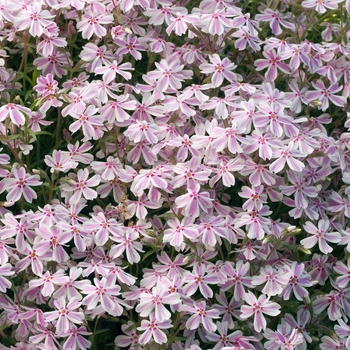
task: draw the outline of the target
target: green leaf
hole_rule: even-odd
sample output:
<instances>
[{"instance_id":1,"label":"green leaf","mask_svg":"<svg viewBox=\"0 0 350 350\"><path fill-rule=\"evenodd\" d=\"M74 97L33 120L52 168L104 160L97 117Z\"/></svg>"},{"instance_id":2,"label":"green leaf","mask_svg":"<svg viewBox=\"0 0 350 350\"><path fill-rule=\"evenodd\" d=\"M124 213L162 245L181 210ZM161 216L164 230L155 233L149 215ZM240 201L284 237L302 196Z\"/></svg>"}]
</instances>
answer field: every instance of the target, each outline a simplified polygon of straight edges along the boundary
<instances>
[{"instance_id":1,"label":"green leaf","mask_svg":"<svg viewBox=\"0 0 350 350\"><path fill-rule=\"evenodd\" d=\"M154 253L155 253L155 250L151 250L149 251L145 254L143 256L141 261L143 262L147 259L146 258L150 256Z\"/></svg>"},{"instance_id":2,"label":"green leaf","mask_svg":"<svg viewBox=\"0 0 350 350\"><path fill-rule=\"evenodd\" d=\"M172 212L168 212L158 215L158 217L163 218L171 219L172 218L176 218L176 215Z\"/></svg>"}]
</instances>

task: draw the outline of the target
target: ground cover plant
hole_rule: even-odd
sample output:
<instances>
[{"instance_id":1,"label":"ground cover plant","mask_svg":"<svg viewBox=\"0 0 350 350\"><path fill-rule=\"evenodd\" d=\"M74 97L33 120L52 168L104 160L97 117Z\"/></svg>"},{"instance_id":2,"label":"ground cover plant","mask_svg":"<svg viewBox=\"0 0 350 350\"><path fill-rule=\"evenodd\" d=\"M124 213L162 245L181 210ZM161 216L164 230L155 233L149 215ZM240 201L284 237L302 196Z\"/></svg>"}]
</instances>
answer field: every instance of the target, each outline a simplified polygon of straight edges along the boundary
<instances>
[{"instance_id":1,"label":"ground cover plant","mask_svg":"<svg viewBox=\"0 0 350 350\"><path fill-rule=\"evenodd\" d=\"M53 349L207 350L350 349L350 150L350 43L350 1L334 0L173 0L0 0L0 285L0 349Z\"/></svg>"}]
</instances>

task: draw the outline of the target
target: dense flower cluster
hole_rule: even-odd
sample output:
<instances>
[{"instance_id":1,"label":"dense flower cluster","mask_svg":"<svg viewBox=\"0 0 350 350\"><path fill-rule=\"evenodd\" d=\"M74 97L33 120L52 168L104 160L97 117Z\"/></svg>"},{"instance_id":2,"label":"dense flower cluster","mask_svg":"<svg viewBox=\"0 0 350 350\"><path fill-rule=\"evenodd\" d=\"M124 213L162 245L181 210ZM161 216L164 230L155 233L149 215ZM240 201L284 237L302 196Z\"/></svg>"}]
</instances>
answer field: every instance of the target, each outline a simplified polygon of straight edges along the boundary
<instances>
[{"instance_id":1,"label":"dense flower cluster","mask_svg":"<svg viewBox=\"0 0 350 350\"><path fill-rule=\"evenodd\" d=\"M257 350L350 349L350 106L350 0L272 0L267 2L231 0L0 0L0 185L0 348L24 350L86 349Z\"/></svg>"}]
</instances>

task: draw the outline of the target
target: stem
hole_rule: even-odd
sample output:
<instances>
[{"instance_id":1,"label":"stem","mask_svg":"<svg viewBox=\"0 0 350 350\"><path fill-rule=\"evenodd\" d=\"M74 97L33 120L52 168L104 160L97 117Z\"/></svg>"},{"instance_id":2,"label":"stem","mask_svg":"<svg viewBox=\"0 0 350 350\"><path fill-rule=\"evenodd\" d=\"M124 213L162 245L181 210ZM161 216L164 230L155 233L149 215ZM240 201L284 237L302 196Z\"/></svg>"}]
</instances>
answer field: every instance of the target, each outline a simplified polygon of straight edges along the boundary
<instances>
[{"instance_id":1,"label":"stem","mask_svg":"<svg viewBox=\"0 0 350 350\"><path fill-rule=\"evenodd\" d=\"M55 148L56 150L59 144L60 129L61 123L61 108L59 107L57 107L57 112L58 116L57 120L56 135L54 150Z\"/></svg>"}]
</instances>

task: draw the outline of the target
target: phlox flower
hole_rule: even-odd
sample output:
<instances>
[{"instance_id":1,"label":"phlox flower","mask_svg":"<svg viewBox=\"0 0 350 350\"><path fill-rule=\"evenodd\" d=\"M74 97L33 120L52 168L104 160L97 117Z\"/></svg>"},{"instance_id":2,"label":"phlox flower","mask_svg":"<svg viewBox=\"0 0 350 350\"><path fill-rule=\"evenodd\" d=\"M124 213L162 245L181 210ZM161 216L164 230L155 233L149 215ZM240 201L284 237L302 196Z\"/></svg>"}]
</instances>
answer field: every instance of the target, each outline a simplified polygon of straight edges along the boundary
<instances>
[{"instance_id":1,"label":"phlox flower","mask_svg":"<svg viewBox=\"0 0 350 350\"><path fill-rule=\"evenodd\" d=\"M220 294L215 294L215 299L221 304L213 304L213 307L219 311L222 316L222 320L223 322L227 322L230 329L234 328L234 320L239 319L240 319L240 314L242 313L238 310L242 305L242 301L236 301L233 295L230 301L226 298L226 294L221 290L220 289Z\"/></svg>"},{"instance_id":2,"label":"phlox flower","mask_svg":"<svg viewBox=\"0 0 350 350\"><path fill-rule=\"evenodd\" d=\"M284 300L289 300L292 291L297 299L301 301L304 297L308 297L309 293L305 287L310 287L314 284L310 282L311 277L304 269L304 263L299 264L294 261L291 266L286 265L286 274L290 275L287 285L283 290L282 295Z\"/></svg>"},{"instance_id":3,"label":"phlox flower","mask_svg":"<svg viewBox=\"0 0 350 350\"><path fill-rule=\"evenodd\" d=\"M280 312L280 307L277 303L269 301L269 298L267 298L262 293L257 300L256 296L252 292L248 291L244 296L244 300L249 305L243 305L241 308L241 318L246 319L254 315L254 327L255 331L260 332L266 329L266 320L263 314L266 314L270 316L277 316Z\"/></svg>"},{"instance_id":4,"label":"phlox flower","mask_svg":"<svg viewBox=\"0 0 350 350\"><path fill-rule=\"evenodd\" d=\"M181 65L178 57L175 53L166 59L162 59L159 63L155 61L156 70L148 72L147 75L149 78L157 80L156 86L158 91L162 92L166 91L169 87L174 90L177 90L182 88L181 82L186 79L191 79L193 72L190 70L184 70L184 65Z\"/></svg>"},{"instance_id":5,"label":"phlox flower","mask_svg":"<svg viewBox=\"0 0 350 350\"><path fill-rule=\"evenodd\" d=\"M241 130L239 130L235 124L231 127L224 128L216 126L210 132L210 137L212 140L211 145L216 152L221 152L227 147L232 154L241 153L244 151L238 141L243 142L244 138L240 134Z\"/></svg>"},{"instance_id":6,"label":"phlox flower","mask_svg":"<svg viewBox=\"0 0 350 350\"><path fill-rule=\"evenodd\" d=\"M101 175L102 180L112 180L116 178L117 178L119 171L122 167L122 165L119 160L118 158L115 158L111 156L107 157L107 158L106 162L94 161L91 163L91 167L94 171L100 175Z\"/></svg>"},{"instance_id":7,"label":"phlox flower","mask_svg":"<svg viewBox=\"0 0 350 350\"><path fill-rule=\"evenodd\" d=\"M91 345L91 342L83 337L84 336L91 335L92 333L87 331L86 327L82 326L78 328L74 325L68 330L70 331L67 332L60 335L64 337L68 337L66 340L63 344L63 350L67 350L76 349L85 350L90 349Z\"/></svg>"},{"instance_id":8,"label":"phlox flower","mask_svg":"<svg viewBox=\"0 0 350 350\"><path fill-rule=\"evenodd\" d=\"M68 281L69 277L65 275L64 270L61 269L56 272L52 274L48 271L47 271L42 275L37 278L30 281L29 282L29 286L30 288L37 287L41 287L41 294L46 297L51 296L52 296L56 286L61 286Z\"/></svg>"},{"instance_id":9,"label":"phlox flower","mask_svg":"<svg viewBox=\"0 0 350 350\"><path fill-rule=\"evenodd\" d=\"M345 346L344 342L338 339L334 339L328 336L323 336L321 339L322 343L320 345L320 349L323 350L345 350Z\"/></svg>"},{"instance_id":10,"label":"phlox flower","mask_svg":"<svg viewBox=\"0 0 350 350\"><path fill-rule=\"evenodd\" d=\"M77 291L82 285L86 284L90 284L90 280L77 280L79 279L81 275L83 270L82 268L78 268L74 266L69 269L69 276L66 276L67 278L61 286L53 293L53 297L56 299L60 299L62 297L67 298L65 299L70 300L75 297L78 301L82 298L81 294Z\"/></svg>"},{"instance_id":11,"label":"phlox flower","mask_svg":"<svg viewBox=\"0 0 350 350\"><path fill-rule=\"evenodd\" d=\"M71 232L62 232L57 226L51 227L47 225L42 223L39 227L35 229L37 236L34 242L34 248L40 251L47 251L52 249L53 253L53 259L59 263L67 261L69 257L68 255L62 246L69 242L72 238Z\"/></svg>"},{"instance_id":12,"label":"phlox flower","mask_svg":"<svg viewBox=\"0 0 350 350\"><path fill-rule=\"evenodd\" d=\"M229 187L233 186L236 182L236 180L232 172L242 170L244 167L244 163L243 159L238 158L232 159L231 159L227 162L223 160L217 166L217 168L212 168L212 172L217 174L209 180L209 186L214 187L215 182L216 184L221 178L224 185L224 186Z\"/></svg>"},{"instance_id":13,"label":"phlox flower","mask_svg":"<svg viewBox=\"0 0 350 350\"><path fill-rule=\"evenodd\" d=\"M107 218L103 212L100 212L96 215L92 214L91 217L92 219L84 222L83 226L86 230L95 232L94 239L96 246L103 246L107 241L109 237L109 234L116 236L122 235L124 231L122 227L117 223L116 219L112 218Z\"/></svg>"},{"instance_id":14,"label":"phlox flower","mask_svg":"<svg viewBox=\"0 0 350 350\"><path fill-rule=\"evenodd\" d=\"M48 10L42 10L43 1L39 0L31 5L27 5L20 13L15 20L15 25L18 30L24 30L29 28L29 33L34 37L42 35L45 27L49 26L53 22L51 21L55 16L51 14Z\"/></svg>"},{"instance_id":15,"label":"phlox flower","mask_svg":"<svg viewBox=\"0 0 350 350\"><path fill-rule=\"evenodd\" d=\"M78 169L77 176L76 180L70 179L68 183L62 185L63 190L69 192L74 192L72 196L69 200L70 204L75 204L83 197L89 200L93 199L97 197L97 192L89 187L96 187L100 182L100 175L95 175L88 179L89 175L89 171L85 168L86 169Z\"/></svg>"},{"instance_id":16,"label":"phlox flower","mask_svg":"<svg viewBox=\"0 0 350 350\"><path fill-rule=\"evenodd\" d=\"M209 333L206 337L208 340L216 344L212 349L213 350L220 350L225 346L231 346L235 345L235 342L236 338L242 335L242 332L238 330L228 335L229 331L228 324L227 322L216 322L217 330L218 334L213 333Z\"/></svg>"},{"instance_id":17,"label":"phlox flower","mask_svg":"<svg viewBox=\"0 0 350 350\"><path fill-rule=\"evenodd\" d=\"M88 294L82 299L82 304L87 306L87 310L92 310L96 308L99 302L100 303L104 311L113 316L120 316L124 310L120 304L125 304L120 300L114 297L120 294L121 289L119 285L113 285L104 277L100 280L94 277L94 285L85 284L80 287L83 294Z\"/></svg>"},{"instance_id":18,"label":"phlox flower","mask_svg":"<svg viewBox=\"0 0 350 350\"><path fill-rule=\"evenodd\" d=\"M74 145L72 144L68 144L67 147L72 161L81 163L86 164L90 164L93 160L93 155L87 152L93 147L90 142L82 143L84 144L80 145L78 140Z\"/></svg>"},{"instance_id":19,"label":"phlox flower","mask_svg":"<svg viewBox=\"0 0 350 350\"><path fill-rule=\"evenodd\" d=\"M110 256L113 258L120 257L125 250L127 261L131 264L139 262L141 258L138 252L144 252L142 249L142 244L136 240L140 237L139 236L138 232L129 228L124 231L124 233L120 235L114 235L111 239L115 242L120 243L112 246L110 250Z\"/></svg>"},{"instance_id":20,"label":"phlox flower","mask_svg":"<svg viewBox=\"0 0 350 350\"><path fill-rule=\"evenodd\" d=\"M207 309L206 301L201 301L197 302L193 301L191 305L185 304L182 309L187 313L192 314L189 318L186 323L186 328L193 330L198 328L202 324L204 328L208 333L212 333L216 331L217 327L214 323L212 319L216 319L220 318L218 309L213 308Z\"/></svg>"},{"instance_id":21,"label":"phlox flower","mask_svg":"<svg viewBox=\"0 0 350 350\"><path fill-rule=\"evenodd\" d=\"M311 343L312 339L306 329L307 325L308 325L311 318L311 314L310 311L304 308L302 308L298 310L297 315L297 319L295 320L293 316L290 314L285 314L283 321L288 323L291 327L295 329L302 335L303 339L302 338L302 343L300 346L301 350L306 350L307 346L306 342Z\"/></svg>"},{"instance_id":22,"label":"phlox flower","mask_svg":"<svg viewBox=\"0 0 350 350\"><path fill-rule=\"evenodd\" d=\"M281 62L281 58L278 53L277 55L274 49L269 50L271 51L263 51L263 55L266 59L257 59L255 62L256 70L259 71L264 69L267 68L267 72L266 70L265 76L268 80L273 81L277 78L278 73L278 69L282 71L282 72L286 74L290 74L290 70L289 66L285 63Z\"/></svg>"},{"instance_id":23,"label":"phlox flower","mask_svg":"<svg viewBox=\"0 0 350 350\"><path fill-rule=\"evenodd\" d=\"M25 116L30 117L32 113L30 109L26 107L12 103L8 103L0 107L0 121L4 121L8 116L14 125L24 125L25 123Z\"/></svg>"},{"instance_id":24,"label":"phlox flower","mask_svg":"<svg viewBox=\"0 0 350 350\"><path fill-rule=\"evenodd\" d=\"M41 125L47 126L52 124L54 122L45 120L46 115L44 113L45 105L48 106L52 103L54 99L51 99L51 102L48 98L47 102L46 100L41 108L40 106L40 110L36 112L35 111L30 114L28 121L28 127L30 127L33 132L40 132L41 130ZM60 102L58 102L58 105L60 106L63 104Z\"/></svg>"},{"instance_id":25,"label":"phlox flower","mask_svg":"<svg viewBox=\"0 0 350 350\"><path fill-rule=\"evenodd\" d=\"M127 35L125 39L114 39L114 43L118 44L118 48L116 54L121 56L127 53L129 53L136 59L134 60L139 60L142 58L142 54L138 51L144 51L146 50L146 46L144 44L140 43L136 37L129 35Z\"/></svg>"},{"instance_id":26,"label":"phlox flower","mask_svg":"<svg viewBox=\"0 0 350 350\"><path fill-rule=\"evenodd\" d=\"M235 268L233 263L226 262L223 269L227 276L227 281L221 286L221 290L224 292L229 290L233 287L233 296L236 301L243 300L245 293L245 288L243 287L252 288L253 286L252 281L252 277L248 276L247 275L250 269L249 262L243 263L240 259L235 266Z\"/></svg>"},{"instance_id":27,"label":"phlox flower","mask_svg":"<svg viewBox=\"0 0 350 350\"><path fill-rule=\"evenodd\" d=\"M25 256L16 262L15 266L18 271L22 271L31 265L31 268L34 274L41 277L43 270L43 263L52 259L52 252L43 250L39 251L32 249L29 244L25 242L21 248L21 255Z\"/></svg>"},{"instance_id":28,"label":"phlox flower","mask_svg":"<svg viewBox=\"0 0 350 350\"><path fill-rule=\"evenodd\" d=\"M56 327L56 331L58 334L67 333L72 325L72 323L78 324L82 324L85 318L84 313L79 311L74 311L80 307L81 303L74 298L67 303L66 302L65 298L61 298L57 300L54 300L53 303L56 309L55 311L44 312L44 317L47 322L51 322L57 319Z\"/></svg>"},{"instance_id":29,"label":"phlox flower","mask_svg":"<svg viewBox=\"0 0 350 350\"><path fill-rule=\"evenodd\" d=\"M87 71L89 71L94 72L97 67L101 67L105 65L108 65L111 60L113 60L113 53L104 46L99 47L93 43L90 42L85 45L80 53L80 56L83 61L88 62L89 62L86 66Z\"/></svg>"},{"instance_id":30,"label":"phlox flower","mask_svg":"<svg viewBox=\"0 0 350 350\"><path fill-rule=\"evenodd\" d=\"M347 266L341 261L337 261L336 265L333 267L334 271L341 275L337 277L335 282L338 287L343 289L347 287L350 280L350 259L348 259L347 262Z\"/></svg>"},{"instance_id":31,"label":"phlox flower","mask_svg":"<svg viewBox=\"0 0 350 350\"><path fill-rule=\"evenodd\" d=\"M207 33L214 35L216 34L219 35L223 34L225 30L225 27L231 29L233 26L232 19L230 19L226 18L232 15L227 13L224 9L215 9L214 12L204 12L198 22L199 23L204 27L202 30Z\"/></svg>"},{"instance_id":32,"label":"phlox flower","mask_svg":"<svg viewBox=\"0 0 350 350\"><path fill-rule=\"evenodd\" d=\"M92 105L89 105L86 110L80 113L72 110L70 114L73 118L78 119L69 125L69 130L73 133L77 132L80 129L82 129L84 136L84 141L89 140L96 137L96 127L103 127L103 121L102 116L96 114L99 109Z\"/></svg>"},{"instance_id":33,"label":"phlox flower","mask_svg":"<svg viewBox=\"0 0 350 350\"><path fill-rule=\"evenodd\" d=\"M82 15L82 20L77 22L77 27L78 31L82 32L82 37L85 39L90 39L94 34L100 38L104 37L107 33L106 28L102 25L109 24L113 22L113 15L106 12L97 14L90 13L86 13Z\"/></svg>"},{"instance_id":34,"label":"phlox flower","mask_svg":"<svg viewBox=\"0 0 350 350\"><path fill-rule=\"evenodd\" d=\"M134 70L130 62L120 64L115 60L111 61L113 62L109 62L104 66L100 67L96 67L94 72L97 74L102 74L103 76L103 81L107 84L111 83L116 77L117 72L121 76L126 80L130 80L132 76L132 74L127 71Z\"/></svg>"},{"instance_id":35,"label":"phlox flower","mask_svg":"<svg viewBox=\"0 0 350 350\"><path fill-rule=\"evenodd\" d=\"M54 80L52 74L49 74L45 76L41 76L37 78L37 84L32 88L35 90L41 95L45 96L53 94L57 89L58 85L58 81Z\"/></svg>"},{"instance_id":36,"label":"phlox flower","mask_svg":"<svg viewBox=\"0 0 350 350\"><path fill-rule=\"evenodd\" d=\"M264 216L268 216L272 214L272 211L270 211L268 206L264 206L259 210L252 210L247 213L240 213L235 222L235 227L240 227L245 225L248 232L247 236L251 239L255 239L262 240L266 234L270 233L270 229L271 221Z\"/></svg>"},{"instance_id":37,"label":"phlox flower","mask_svg":"<svg viewBox=\"0 0 350 350\"><path fill-rule=\"evenodd\" d=\"M192 156L197 157L201 155L201 154L195 146L195 142L186 134L182 135L184 136L177 136L172 139L168 141L168 145L171 146L179 147L177 152L176 157L179 162L182 162L184 161L188 158L189 152Z\"/></svg>"},{"instance_id":38,"label":"phlox flower","mask_svg":"<svg viewBox=\"0 0 350 350\"><path fill-rule=\"evenodd\" d=\"M304 168L306 164L293 157L302 157L302 155L299 151L295 149L294 142L290 141L287 146L280 149L273 151L273 158L278 158L269 165L269 171L276 173L281 172L287 163L290 169L300 173Z\"/></svg>"},{"instance_id":39,"label":"phlox flower","mask_svg":"<svg viewBox=\"0 0 350 350\"><path fill-rule=\"evenodd\" d=\"M269 186L275 185L276 181L272 174L267 168L268 165L254 163L251 159L248 159L244 166L240 171L240 173L244 176L248 176L249 174L249 179L250 183L254 186L258 186L262 184L265 184Z\"/></svg>"},{"instance_id":40,"label":"phlox flower","mask_svg":"<svg viewBox=\"0 0 350 350\"><path fill-rule=\"evenodd\" d=\"M244 26L232 34L232 38L233 37L237 38L235 42L235 48L239 49L240 50L245 50L246 48L247 42L254 52L261 50L260 49L260 40L256 35L255 33L251 33L248 27Z\"/></svg>"},{"instance_id":41,"label":"phlox flower","mask_svg":"<svg viewBox=\"0 0 350 350\"><path fill-rule=\"evenodd\" d=\"M320 0L316 1L310 0L306 0L302 2L301 5L306 8L314 8L315 6L315 10L319 13L323 14L323 13L327 12L327 9L333 10L337 9L339 3L343 2L343 0Z\"/></svg>"},{"instance_id":42,"label":"phlox flower","mask_svg":"<svg viewBox=\"0 0 350 350\"><path fill-rule=\"evenodd\" d=\"M167 320L162 322L157 321L154 313L150 313L149 320L141 320L141 326L136 329L140 331L144 331L139 338L139 344L145 344L149 343L152 338L156 343L161 344L166 343L167 337L165 333L160 329L167 329L172 327L171 321Z\"/></svg>"},{"instance_id":43,"label":"phlox flower","mask_svg":"<svg viewBox=\"0 0 350 350\"><path fill-rule=\"evenodd\" d=\"M317 90L315 91L307 91L305 94L305 99L310 103L314 101L320 101L319 109L323 109L321 110L324 111L329 107L329 101L333 103L333 104L337 106L342 107L346 104L346 99L344 96L334 95L338 92L342 90L342 86L339 86L338 82L332 84L327 89L326 87L321 79L318 79L316 83L311 82L312 86Z\"/></svg>"},{"instance_id":44,"label":"phlox flower","mask_svg":"<svg viewBox=\"0 0 350 350\"><path fill-rule=\"evenodd\" d=\"M350 327L341 319L336 320L338 321L339 325L335 325L334 329L337 334L339 337L339 338L343 340L346 347L346 348L350 348Z\"/></svg>"},{"instance_id":45,"label":"phlox flower","mask_svg":"<svg viewBox=\"0 0 350 350\"><path fill-rule=\"evenodd\" d=\"M46 57L50 56L53 52L54 49L59 47L62 48L66 46L67 46L67 42L65 38L62 38L55 35L49 35L45 33L44 39L37 45L37 52L41 54L42 56Z\"/></svg>"},{"instance_id":46,"label":"phlox flower","mask_svg":"<svg viewBox=\"0 0 350 350\"><path fill-rule=\"evenodd\" d=\"M242 192L238 193L241 198L245 198L248 200L243 204L242 209L245 210L260 210L263 206L263 204L267 202L267 196L265 192L264 194L264 186L260 185L261 186L250 188L244 185L242 188Z\"/></svg>"},{"instance_id":47,"label":"phlox flower","mask_svg":"<svg viewBox=\"0 0 350 350\"><path fill-rule=\"evenodd\" d=\"M213 73L212 78L212 83L213 87L217 87L221 86L225 78L231 83L236 81L236 74L232 72L237 66L233 63L226 57L222 59L216 54L208 56L211 63L203 63L199 65L199 68L203 74L209 74Z\"/></svg>"},{"instance_id":48,"label":"phlox flower","mask_svg":"<svg viewBox=\"0 0 350 350\"><path fill-rule=\"evenodd\" d=\"M55 75L59 78L62 78L62 76L67 74L67 70L63 67L72 67L72 62L69 56L69 52L64 53L60 52L56 49L54 49L51 54L47 57L38 57L34 59L33 64L37 66L38 70L42 70L42 74L45 76L49 74Z\"/></svg>"},{"instance_id":49,"label":"phlox flower","mask_svg":"<svg viewBox=\"0 0 350 350\"><path fill-rule=\"evenodd\" d=\"M212 298L213 294L212 289L207 284L215 284L219 281L215 273L206 274L208 273L204 264L198 265L200 264L195 264L192 272L186 271L185 274L186 280L186 284L184 287L183 291L186 296L191 296L199 289L201 294L207 299Z\"/></svg>"},{"instance_id":50,"label":"phlox flower","mask_svg":"<svg viewBox=\"0 0 350 350\"><path fill-rule=\"evenodd\" d=\"M13 178L7 178L4 180L6 188L8 192L6 197L7 201L15 202L19 200L22 195L27 202L32 203L33 199L37 199L37 193L29 186L39 186L43 183L38 179L40 179L39 175L30 175L26 173L25 168L21 167L17 169L13 166L12 172Z\"/></svg>"},{"instance_id":51,"label":"phlox flower","mask_svg":"<svg viewBox=\"0 0 350 350\"><path fill-rule=\"evenodd\" d=\"M141 293L139 303L136 307L136 312L138 312L141 317L146 317L150 315L154 310L154 316L157 322L163 322L171 318L171 313L167 310L163 304L175 305L181 303L180 293L175 292L169 294L168 289L164 285L160 285L152 288L152 293Z\"/></svg>"},{"instance_id":52,"label":"phlox flower","mask_svg":"<svg viewBox=\"0 0 350 350\"><path fill-rule=\"evenodd\" d=\"M187 13L183 13L183 11L181 12L176 12L176 17L170 17L171 24L167 26L166 33L171 36L172 31L174 31L176 35L180 36L186 33L188 27L197 22L199 18L196 14L192 14L188 15Z\"/></svg>"},{"instance_id":53,"label":"phlox flower","mask_svg":"<svg viewBox=\"0 0 350 350\"><path fill-rule=\"evenodd\" d=\"M290 195L294 194L295 200L295 204L297 208L303 208L303 209L307 208L309 204L308 197L314 198L318 196L318 192L316 186L307 186L306 180L298 172L292 171L288 171L288 179L292 185L286 186L288 185L283 185L279 186L282 193L286 195Z\"/></svg>"},{"instance_id":54,"label":"phlox flower","mask_svg":"<svg viewBox=\"0 0 350 350\"><path fill-rule=\"evenodd\" d=\"M192 157L191 161L184 163L179 163L174 167L173 171L178 175L174 176L172 184L173 188L177 188L183 186L186 182L187 188L192 188L197 182L204 182L208 181L208 178L211 172L212 171L201 164L201 157Z\"/></svg>"},{"instance_id":55,"label":"phlox flower","mask_svg":"<svg viewBox=\"0 0 350 350\"><path fill-rule=\"evenodd\" d=\"M254 276L251 282L254 286L259 285L266 283L263 288L261 292L271 297L280 294L285 286L286 286L289 280L289 276L284 273L286 272L282 269L276 270L272 266L268 265L261 268L259 276Z\"/></svg>"},{"instance_id":56,"label":"phlox flower","mask_svg":"<svg viewBox=\"0 0 350 350\"><path fill-rule=\"evenodd\" d=\"M131 187L131 190L135 195L140 196L142 195L144 190L153 186L157 188L166 189L168 186L168 182L162 177L169 177L169 175L164 172L161 172L154 169L149 170L145 169L141 169L138 175L135 177Z\"/></svg>"},{"instance_id":57,"label":"phlox flower","mask_svg":"<svg viewBox=\"0 0 350 350\"><path fill-rule=\"evenodd\" d=\"M278 10L274 11L270 8L266 8L261 14L257 14L254 18L258 21L268 21L274 35L278 35L282 33L282 28L279 26L281 25L293 31L295 30L295 25L284 19L284 15L283 17Z\"/></svg>"},{"instance_id":58,"label":"phlox flower","mask_svg":"<svg viewBox=\"0 0 350 350\"><path fill-rule=\"evenodd\" d=\"M167 221L168 228L164 230L164 236L163 241L169 243L176 248L184 249L183 245L185 239L189 239L192 242L196 241L199 235L198 228L197 230L197 225L193 224L193 218L189 217L184 217L181 221L177 218L173 218Z\"/></svg>"},{"instance_id":59,"label":"phlox flower","mask_svg":"<svg viewBox=\"0 0 350 350\"><path fill-rule=\"evenodd\" d=\"M182 213L186 216L198 217L200 213L200 209L207 213L208 213L209 209L213 207L213 200L210 196L209 192L200 192L200 186L197 182L192 189L188 189L188 193L180 196L175 199L175 202L178 208L183 208Z\"/></svg>"},{"instance_id":60,"label":"phlox flower","mask_svg":"<svg viewBox=\"0 0 350 350\"><path fill-rule=\"evenodd\" d=\"M160 255L157 256L158 260L161 264L159 265L154 265L154 269L157 271L162 272L162 273L167 272L166 277L168 277L170 281L171 280L175 279L177 277L183 276L185 272L184 268L179 267L187 264L184 260L184 256L181 254L179 254L172 260L165 251L162 251Z\"/></svg>"},{"instance_id":61,"label":"phlox flower","mask_svg":"<svg viewBox=\"0 0 350 350\"><path fill-rule=\"evenodd\" d=\"M110 123L120 122L122 123L130 119L130 115L124 111L127 110L136 110L137 101L129 99L130 95L129 94L125 94L116 97L112 100L108 100L106 104L99 109L100 114L102 118ZM139 118L134 118L137 119Z\"/></svg>"},{"instance_id":62,"label":"phlox flower","mask_svg":"<svg viewBox=\"0 0 350 350\"><path fill-rule=\"evenodd\" d=\"M44 162L51 168L50 171L52 173L61 171L62 172L66 172L72 169L77 167L78 163L73 162L69 153L69 152L62 151L58 150L53 150L52 156L46 155L45 154Z\"/></svg>"},{"instance_id":63,"label":"phlox flower","mask_svg":"<svg viewBox=\"0 0 350 350\"><path fill-rule=\"evenodd\" d=\"M158 133L158 126L154 123L149 123L145 121L136 121L136 123L130 125L124 133L125 137L126 136L132 141L136 143L142 141L140 140L145 139L150 143L154 144L158 142L157 131Z\"/></svg>"},{"instance_id":64,"label":"phlox flower","mask_svg":"<svg viewBox=\"0 0 350 350\"><path fill-rule=\"evenodd\" d=\"M124 347L129 347L130 350L137 350L140 348L139 341L138 342L139 335L137 334L136 327L132 321L128 321L128 323L126 324L122 324L121 328L122 332L127 335L118 335L115 339L115 343L117 346Z\"/></svg>"},{"instance_id":65,"label":"phlox flower","mask_svg":"<svg viewBox=\"0 0 350 350\"><path fill-rule=\"evenodd\" d=\"M77 10L83 10L84 7L86 3L86 0L58 0L53 6L52 4L52 8L57 9L64 8L72 6L73 7Z\"/></svg>"},{"instance_id":66,"label":"phlox flower","mask_svg":"<svg viewBox=\"0 0 350 350\"><path fill-rule=\"evenodd\" d=\"M15 274L15 271L12 271L12 265L8 263L1 265L0 268L0 292L5 293L6 293L6 289L10 289L12 284L11 283L5 276L11 276Z\"/></svg>"},{"instance_id":67,"label":"phlox flower","mask_svg":"<svg viewBox=\"0 0 350 350\"><path fill-rule=\"evenodd\" d=\"M325 254L332 252L333 248L326 243L328 242L337 243L341 241L341 236L339 232L329 232L330 222L327 220L322 219L318 221L318 229L314 224L309 221L308 220L304 226L305 231L311 234L312 236L306 238L300 241L303 246L308 249L314 247L318 242L319 249Z\"/></svg>"},{"instance_id":68,"label":"phlox flower","mask_svg":"<svg viewBox=\"0 0 350 350\"><path fill-rule=\"evenodd\" d=\"M277 331L272 331L271 329L267 329L264 333L264 337L269 340L263 346L268 350L277 350L275 349L291 350L296 349L303 341L303 337L298 331L298 329L293 328L292 329L288 323L284 323L277 326Z\"/></svg>"}]
</instances>

